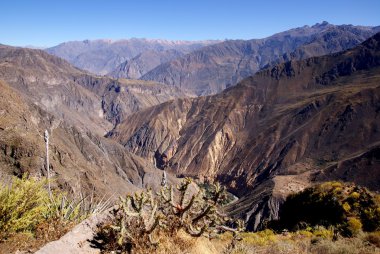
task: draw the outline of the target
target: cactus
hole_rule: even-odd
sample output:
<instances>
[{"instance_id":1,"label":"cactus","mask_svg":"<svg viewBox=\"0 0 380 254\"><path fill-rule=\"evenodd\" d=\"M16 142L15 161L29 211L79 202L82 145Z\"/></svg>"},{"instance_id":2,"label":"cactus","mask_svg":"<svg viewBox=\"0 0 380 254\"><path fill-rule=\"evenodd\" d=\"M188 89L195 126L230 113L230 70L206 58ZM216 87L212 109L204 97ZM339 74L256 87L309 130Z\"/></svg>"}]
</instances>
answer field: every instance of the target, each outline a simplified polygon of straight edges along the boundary
<instances>
[{"instance_id":1,"label":"cactus","mask_svg":"<svg viewBox=\"0 0 380 254\"><path fill-rule=\"evenodd\" d=\"M208 196L202 189L191 192L190 187L193 181L189 178L185 178L175 189L173 186L163 186L159 192L154 195L152 190L131 195L127 195L126 198L120 198L120 203L119 208L115 210L115 220L111 227L113 231L108 235L117 235L117 239L113 239L120 248L121 251L126 250L128 246L142 248L146 250L153 250L158 246L159 241L153 239L163 235L174 236L180 229L192 236L197 237L204 235L210 238L220 232L229 231L233 232L234 237L234 241L238 239L237 234L243 228L242 224L238 224L237 228L232 228L225 225L229 220L226 216L219 211L219 206L225 197L225 189L219 184L212 185L212 189Z\"/></svg>"},{"instance_id":2,"label":"cactus","mask_svg":"<svg viewBox=\"0 0 380 254\"><path fill-rule=\"evenodd\" d=\"M120 198L120 206L118 211L120 219L118 226L114 227L119 233L118 244L121 245L125 242L140 242L139 238L144 241L148 240L150 245L155 245L156 243L153 239L152 234L159 224L160 216L157 210L158 205L153 196L151 190L146 191L148 192L135 193L133 196L131 195L126 196L126 198Z\"/></svg>"}]
</instances>

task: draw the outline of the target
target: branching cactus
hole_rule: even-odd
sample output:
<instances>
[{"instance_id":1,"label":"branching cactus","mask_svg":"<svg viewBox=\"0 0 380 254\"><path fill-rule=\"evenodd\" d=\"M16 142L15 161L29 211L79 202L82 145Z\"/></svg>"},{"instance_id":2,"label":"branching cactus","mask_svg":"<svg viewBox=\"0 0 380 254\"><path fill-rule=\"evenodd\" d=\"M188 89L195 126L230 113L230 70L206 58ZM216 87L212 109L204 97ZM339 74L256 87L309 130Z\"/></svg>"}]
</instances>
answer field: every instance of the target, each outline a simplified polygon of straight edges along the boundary
<instances>
[{"instance_id":1,"label":"branching cactus","mask_svg":"<svg viewBox=\"0 0 380 254\"><path fill-rule=\"evenodd\" d=\"M238 233L243 229L244 225L240 223L235 223L236 227L228 227L227 224L232 225L231 221L220 211L220 206L226 198L225 192L225 188L218 184L212 184L206 195L206 191L195 186L190 178L186 178L174 189L173 186L166 186L162 187L161 191L155 194L150 190L121 198L119 209L116 211L115 222L111 227L112 232L107 234L117 236L117 244L121 249L125 250L127 245L147 249L153 249L159 244L159 240L154 241L153 238L159 239L160 236L174 236L180 229L194 237L199 237L203 235L211 238L221 232L230 231L234 234L234 240L238 240Z\"/></svg>"},{"instance_id":2,"label":"branching cactus","mask_svg":"<svg viewBox=\"0 0 380 254\"><path fill-rule=\"evenodd\" d=\"M116 214L116 225L111 226L116 231L118 236L117 243L121 246L127 243L134 245L136 244L153 246L157 244L157 242L153 240L153 231L158 227L162 214L157 212L158 205L152 194L151 190L126 196L126 198L120 198L120 204Z\"/></svg>"},{"instance_id":3,"label":"branching cactus","mask_svg":"<svg viewBox=\"0 0 380 254\"><path fill-rule=\"evenodd\" d=\"M172 187L164 188L158 194L161 198L163 205L171 207L162 210L167 211L171 209L173 214L168 214L167 227L171 233L175 233L178 229L183 229L192 236L197 237L207 233L210 235L216 231L221 229L216 226L223 224L225 221L225 216L217 212L218 206L225 197L225 189L219 184L213 185L213 189L210 196L206 196L204 190L199 190L195 193L190 194L189 187L192 182L191 178L185 178L181 184L177 186L178 198L177 203L174 199L174 192Z\"/></svg>"}]
</instances>

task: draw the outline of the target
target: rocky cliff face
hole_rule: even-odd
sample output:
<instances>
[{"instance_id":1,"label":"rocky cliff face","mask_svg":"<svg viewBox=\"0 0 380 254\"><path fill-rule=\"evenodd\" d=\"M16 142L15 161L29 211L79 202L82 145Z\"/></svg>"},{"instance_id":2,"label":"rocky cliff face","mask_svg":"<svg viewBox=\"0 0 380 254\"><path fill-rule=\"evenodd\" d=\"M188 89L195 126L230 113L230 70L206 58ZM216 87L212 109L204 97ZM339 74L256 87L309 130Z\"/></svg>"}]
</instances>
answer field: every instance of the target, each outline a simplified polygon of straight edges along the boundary
<instances>
[{"instance_id":1,"label":"rocky cliff face","mask_svg":"<svg viewBox=\"0 0 380 254\"><path fill-rule=\"evenodd\" d=\"M331 178L350 179L378 190L375 184L362 180L369 178L343 177L345 173L351 171L346 168L342 169L342 161L347 161L359 154L368 154L380 140L379 124L380 92L379 82L380 62L380 33L356 48L341 53L298 61L287 62L265 69L218 95L193 99L177 100L144 110L130 116L113 130L109 135L133 152L154 162L162 155L168 157L171 170L178 175L189 175L203 179L218 180L226 184L233 193L241 198L237 204L238 210L230 209L231 213L237 215L248 214L247 220L251 229L257 229L265 218L276 218L276 209L286 194L302 189L316 179L314 172L321 172ZM374 165L360 170L376 177L380 165L375 154L370 161ZM363 160L358 160L352 170L364 166Z\"/></svg>"},{"instance_id":2,"label":"rocky cliff face","mask_svg":"<svg viewBox=\"0 0 380 254\"><path fill-rule=\"evenodd\" d=\"M168 50L175 50L182 53L188 53L201 47L219 42L220 41L176 41L158 40L140 39L132 38L134 39L113 41L111 40L92 40L65 42L54 47L46 49L47 52L56 56L63 58L78 68L89 71L93 73L104 75L112 71L124 62L133 58L144 52L154 52L159 55Z\"/></svg>"},{"instance_id":3,"label":"rocky cliff face","mask_svg":"<svg viewBox=\"0 0 380 254\"><path fill-rule=\"evenodd\" d=\"M45 151L43 134L45 129L49 130L50 136L50 166L54 180L53 186L62 188L71 192L89 194L94 193L98 198L115 196L114 197L146 187L159 187L161 172L150 165L143 159L129 153L120 145L90 132L81 130L44 111L5 83L0 80L0 160L1 174L13 174L20 175L27 173L33 176L46 176Z\"/></svg>"},{"instance_id":4,"label":"rocky cliff face","mask_svg":"<svg viewBox=\"0 0 380 254\"><path fill-rule=\"evenodd\" d=\"M362 42L380 30L380 27L357 27L349 25L335 26L325 22L311 27L306 26L279 33L264 39L243 41L242 40L232 41L228 41L202 48L175 60L158 66L154 69L141 77L141 79L148 80L153 80L170 85L188 89L199 95L215 94L249 76L271 63L276 62L281 62L293 59L303 59L313 56L319 56L347 49L352 47Z\"/></svg>"},{"instance_id":5,"label":"rocky cliff face","mask_svg":"<svg viewBox=\"0 0 380 254\"><path fill-rule=\"evenodd\" d=\"M85 74L63 60L52 56L43 51L5 46L0 46L0 78L32 100L35 104L46 110L67 121L78 126L86 126L98 133L103 133L112 126L103 119L103 110L100 102L102 98L74 82L74 76Z\"/></svg>"}]
</instances>

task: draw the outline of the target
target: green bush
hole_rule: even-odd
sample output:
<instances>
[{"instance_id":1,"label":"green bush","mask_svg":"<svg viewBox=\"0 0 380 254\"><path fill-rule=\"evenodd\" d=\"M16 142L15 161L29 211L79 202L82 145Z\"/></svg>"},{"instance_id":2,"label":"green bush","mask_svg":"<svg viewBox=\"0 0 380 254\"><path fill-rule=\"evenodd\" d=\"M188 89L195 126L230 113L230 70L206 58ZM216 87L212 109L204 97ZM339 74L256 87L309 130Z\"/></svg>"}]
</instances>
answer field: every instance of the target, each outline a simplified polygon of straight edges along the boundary
<instances>
[{"instance_id":1,"label":"green bush","mask_svg":"<svg viewBox=\"0 0 380 254\"><path fill-rule=\"evenodd\" d=\"M5 235L12 233L22 231L33 231L36 225L44 219L48 213L49 193L44 187L46 183L45 181L38 181L32 178L28 179L24 176L22 179L14 178L10 185L1 187L0 192L0 234Z\"/></svg>"},{"instance_id":2,"label":"green bush","mask_svg":"<svg viewBox=\"0 0 380 254\"><path fill-rule=\"evenodd\" d=\"M33 235L37 226L49 221L54 223L61 228L67 225L79 222L94 212L103 210L108 207L108 202L104 202L100 203L96 202L86 202L86 198L71 199L64 193L60 191L53 192L51 197L46 187L47 183L47 179L38 180L34 178L29 178L25 175L21 178L13 177L11 182L7 185L0 185L0 240L12 234L19 232L31 232Z\"/></svg>"},{"instance_id":3,"label":"green bush","mask_svg":"<svg viewBox=\"0 0 380 254\"><path fill-rule=\"evenodd\" d=\"M294 230L302 230L309 226L315 226L319 225L327 227L334 226L341 234L349 236L355 235L362 230L370 232L380 230L380 206L378 196L372 193L363 187L356 186L353 184L346 184L338 182L327 182L304 190L298 193L289 196L280 209L280 221L269 222L269 226L279 231L283 229Z\"/></svg>"},{"instance_id":4,"label":"green bush","mask_svg":"<svg viewBox=\"0 0 380 254\"><path fill-rule=\"evenodd\" d=\"M349 235L354 236L358 234L362 229L362 225L363 226L360 220L356 218L349 218L347 222L347 227L346 225L348 232L349 230Z\"/></svg>"}]
</instances>

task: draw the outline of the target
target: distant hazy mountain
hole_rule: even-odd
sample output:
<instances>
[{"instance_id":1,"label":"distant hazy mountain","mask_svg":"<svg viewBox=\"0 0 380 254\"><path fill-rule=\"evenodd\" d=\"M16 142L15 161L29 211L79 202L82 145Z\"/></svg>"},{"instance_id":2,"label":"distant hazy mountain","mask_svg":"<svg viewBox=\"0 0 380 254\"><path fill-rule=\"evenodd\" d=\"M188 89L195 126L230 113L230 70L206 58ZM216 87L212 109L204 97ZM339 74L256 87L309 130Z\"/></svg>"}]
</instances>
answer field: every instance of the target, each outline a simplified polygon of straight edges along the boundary
<instances>
[{"instance_id":1,"label":"distant hazy mountain","mask_svg":"<svg viewBox=\"0 0 380 254\"><path fill-rule=\"evenodd\" d=\"M369 27L346 25L337 26L324 22L310 27L306 26L289 30L269 37L264 39L257 39L245 41L241 40L237 40L227 41L205 47L167 63L160 65L140 78L142 79L156 81L190 90L199 95L214 94L221 91L226 88L251 75L267 65L293 59L303 59L312 56L318 56L343 50L350 48L360 43L380 30L380 27Z\"/></svg>"},{"instance_id":2,"label":"distant hazy mountain","mask_svg":"<svg viewBox=\"0 0 380 254\"><path fill-rule=\"evenodd\" d=\"M60 57L68 61L75 66L81 69L89 71L93 73L104 75L114 70L118 66L124 62L133 58L146 51L151 51L160 52L168 50L175 50L184 54L191 52L204 46L216 43L221 41L177 41L161 40L139 39L133 38L133 39L113 41L109 40L90 40L66 42L45 50L49 53Z\"/></svg>"},{"instance_id":3,"label":"distant hazy mountain","mask_svg":"<svg viewBox=\"0 0 380 254\"><path fill-rule=\"evenodd\" d=\"M161 51L148 50L141 53L135 57L131 59L126 61L120 65L116 67L113 71L108 74L109 75L116 78L124 78L137 79L139 78L148 72L161 64L168 62L184 55L185 54L181 52L173 49L169 50Z\"/></svg>"}]
</instances>

